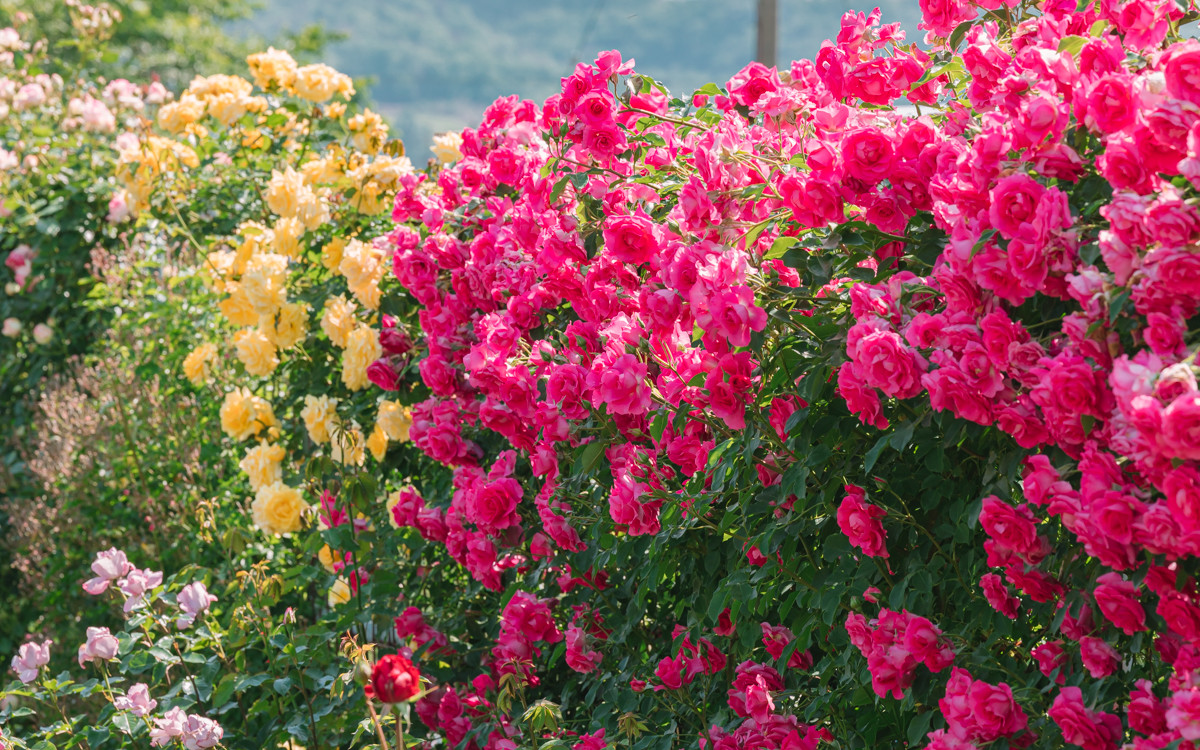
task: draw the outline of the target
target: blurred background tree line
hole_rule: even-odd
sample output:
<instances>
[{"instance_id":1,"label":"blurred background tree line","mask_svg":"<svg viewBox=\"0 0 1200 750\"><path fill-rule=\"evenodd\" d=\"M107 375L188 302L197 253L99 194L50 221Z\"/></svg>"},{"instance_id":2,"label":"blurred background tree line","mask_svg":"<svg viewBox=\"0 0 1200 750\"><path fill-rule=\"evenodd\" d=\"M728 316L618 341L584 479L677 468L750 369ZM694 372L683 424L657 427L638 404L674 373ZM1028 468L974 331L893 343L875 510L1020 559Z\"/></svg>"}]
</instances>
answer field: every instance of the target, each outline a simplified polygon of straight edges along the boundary
<instances>
[{"instance_id":1,"label":"blurred background tree line","mask_svg":"<svg viewBox=\"0 0 1200 750\"><path fill-rule=\"evenodd\" d=\"M125 19L116 30L111 76L143 81L156 74L171 90L180 90L196 73L235 72L246 54L273 44L308 62L319 58L357 78L364 95L408 144L417 162L429 157L428 144L433 132L461 128L475 121L494 98L513 93L539 101L559 90L559 79L570 73L577 62L592 59L597 51L616 48L679 94L713 81L724 82L754 54L755 0L362 0L353 4L321 0L113 0ZM811 57L847 7L843 0L779 0L779 57L782 68L791 59ZM61 0L0 0L0 22L7 25L18 10L31 15L35 27L50 39L66 39L70 21ZM880 0L884 22L900 22L913 29L920 18L916 0Z\"/></svg>"}]
</instances>

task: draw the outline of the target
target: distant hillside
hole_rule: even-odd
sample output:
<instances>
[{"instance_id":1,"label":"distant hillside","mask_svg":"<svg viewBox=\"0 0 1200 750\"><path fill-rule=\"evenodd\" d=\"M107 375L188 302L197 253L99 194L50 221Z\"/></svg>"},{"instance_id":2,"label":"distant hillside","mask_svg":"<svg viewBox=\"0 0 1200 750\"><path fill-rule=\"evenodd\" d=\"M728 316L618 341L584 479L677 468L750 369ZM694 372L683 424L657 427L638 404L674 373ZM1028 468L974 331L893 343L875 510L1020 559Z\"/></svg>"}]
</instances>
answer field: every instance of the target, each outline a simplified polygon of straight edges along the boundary
<instances>
[{"instance_id":1,"label":"distant hillside","mask_svg":"<svg viewBox=\"0 0 1200 750\"><path fill-rule=\"evenodd\" d=\"M709 81L724 81L753 57L755 0L364 0L335 4L324 0L266 0L267 6L250 22L254 31L270 36L317 22L348 37L330 48L326 60L353 76L373 78L370 95L406 139L416 160L428 155L425 145L434 131L470 125L494 97L513 93L540 101L557 90L560 78L570 73L576 62L593 59L597 51L615 48L638 61L638 70L666 83L674 92L687 92ZM812 56L824 39L837 34L838 20L847 7L839 0L780 0L780 60ZM916 0L888 0L882 4L884 22L900 21L915 35L919 13Z\"/></svg>"}]
</instances>

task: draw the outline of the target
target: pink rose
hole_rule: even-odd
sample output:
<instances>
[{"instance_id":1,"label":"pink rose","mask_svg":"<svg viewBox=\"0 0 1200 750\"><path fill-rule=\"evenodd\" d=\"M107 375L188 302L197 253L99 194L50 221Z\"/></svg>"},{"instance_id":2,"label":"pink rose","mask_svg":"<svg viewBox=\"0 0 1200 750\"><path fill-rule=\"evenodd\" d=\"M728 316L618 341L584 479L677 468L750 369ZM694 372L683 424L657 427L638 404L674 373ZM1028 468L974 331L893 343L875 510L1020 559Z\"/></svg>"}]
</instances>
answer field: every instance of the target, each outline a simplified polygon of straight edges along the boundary
<instances>
[{"instance_id":1,"label":"pink rose","mask_svg":"<svg viewBox=\"0 0 1200 750\"><path fill-rule=\"evenodd\" d=\"M635 214L611 216L606 220L603 233L605 247L608 254L620 261L639 265L648 262L662 252L661 230L644 211L638 210Z\"/></svg>"},{"instance_id":2,"label":"pink rose","mask_svg":"<svg viewBox=\"0 0 1200 750\"><path fill-rule=\"evenodd\" d=\"M148 687L145 683L137 683L131 687L125 695L114 697L113 706L118 710L129 711L137 717L145 717L152 713L157 706L157 701L150 697Z\"/></svg>"},{"instance_id":3,"label":"pink rose","mask_svg":"<svg viewBox=\"0 0 1200 750\"><path fill-rule=\"evenodd\" d=\"M569 667L579 673L589 673L595 671L598 667L602 659L602 655L593 649L587 647L587 637L583 629L578 626L573 626L567 629L565 638L566 644L566 661Z\"/></svg>"},{"instance_id":4,"label":"pink rose","mask_svg":"<svg viewBox=\"0 0 1200 750\"><path fill-rule=\"evenodd\" d=\"M106 591L111 583L124 576L134 569L123 552L114 548L98 553L90 568L97 576L83 583L83 590L92 595L99 595Z\"/></svg>"},{"instance_id":5,"label":"pink rose","mask_svg":"<svg viewBox=\"0 0 1200 750\"><path fill-rule=\"evenodd\" d=\"M1167 455L1175 458L1200 459L1200 393L1191 392L1180 395L1164 410L1161 440Z\"/></svg>"},{"instance_id":6,"label":"pink rose","mask_svg":"<svg viewBox=\"0 0 1200 750\"><path fill-rule=\"evenodd\" d=\"M1004 237L1012 239L1030 235L1033 231L1033 221L1037 213L1037 206L1047 188L1025 174L1017 173L1004 178L998 182L991 192L989 215L992 226Z\"/></svg>"},{"instance_id":7,"label":"pink rose","mask_svg":"<svg viewBox=\"0 0 1200 750\"><path fill-rule=\"evenodd\" d=\"M1150 735L1165 731L1167 727L1165 716L1165 705L1152 693L1152 683L1148 680L1137 680L1136 689L1131 691L1128 712L1129 724L1133 730L1142 734Z\"/></svg>"},{"instance_id":8,"label":"pink rose","mask_svg":"<svg viewBox=\"0 0 1200 750\"><path fill-rule=\"evenodd\" d=\"M837 521L842 533L846 535L852 545L860 548L865 555L875 557L889 557L886 547L886 532L878 519L887 514L883 508L865 503L865 493L862 488L852 485L845 485L846 493L837 511Z\"/></svg>"},{"instance_id":9,"label":"pink rose","mask_svg":"<svg viewBox=\"0 0 1200 750\"><path fill-rule=\"evenodd\" d=\"M1200 105L1200 42L1194 39L1188 39L1172 46L1165 58L1164 74L1167 92L1173 97Z\"/></svg>"},{"instance_id":10,"label":"pink rose","mask_svg":"<svg viewBox=\"0 0 1200 750\"><path fill-rule=\"evenodd\" d=\"M391 362L392 356L377 359L368 366L366 373L368 380L385 391L395 391L398 387L398 375Z\"/></svg>"},{"instance_id":11,"label":"pink rose","mask_svg":"<svg viewBox=\"0 0 1200 750\"><path fill-rule=\"evenodd\" d=\"M922 389L920 375L928 367L923 358L913 350L906 346L898 333L886 330L876 330L856 340L855 351L850 354L857 371L866 385L878 388L887 395L898 398L910 398L917 395Z\"/></svg>"},{"instance_id":12,"label":"pink rose","mask_svg":"<svg viewBox=\"0 0 1200 750\"><path fill-rule=\"evenodd\" d=\"M1056 697L1048 713L1050 717L1059 727L1066 742L1083 747L1086 750L1114 750L1123 733L1123 728L1119 717L1111 714L1091 711L1083 704L1081 689L1077 687L1063 687Z\"/></svg>"},{"instance_id":13,"label":"pink rose","mask_svg":"<svg viewBox=\"0 0 1200 750\"><path fill-rule=\"evenodd\" d=\"M860 181L869 187L877 184L890 174L894 161L894 144L890 137L876 128L860 128L849 132L842 142L843 160L847 177Z\"/></svg>"},{"instance_id":14,"label":"pink rose","mask_svg":"<svg viewBox=\"0 0 1200 750\"><path fill-rule=\"evenodd\" d=\"M1081 658L1084 666L1093 678L1100 679L1115 673L1120 664L1120 657L1117 651L1110 645L1101 639L1091 636L1086 636L1080 640Z\"/></svg>"},{"instance_id":15,"label":"pink rose","mask_svg":"<svg viewBox=\"0 0 1200 750\"><path fill-rule=\"evenodd\" d=\"M1031 650L1031 655L1037 663L1040 672L1047 677L1053 676L1056 683L1060 685L1065 683L1066 676L1063 669L1067 662L1067 656L1063 648L1063 643L1060 639L1041 644ZM1057 669L1058 674L1054 675Z\"/></svg>"},{"instance_id":16,"label":"pink rose","mask_svg":"<svg viewBox=\"0 0 1200 750\"><path fill-rule=\"evenodd\" d=\"M210 594L202 582L196 581L182 588L177 596L177 603L181 611L181 615L176 621L177 628L184 629L191 626L194 621L202 612L206 611L213 602L217 601L217 597Z\"/></svg>"},{"instance_id":17,"label":"pink rose","mask_svg":"<svg viewBox=\"0 0 1200 750\"><path fill-rule=\"evenodd\" d=\"M595 404L606 403L609 413L633 415L643 414L649 410L651 403L650 390L647 381L648 367L633 354L623 354L607 365L598 359L588 378L588 384L592 391L592 399Z\"/></svg>"},{"instance_id":18,"label":"pink rose","mask_svg":"<svg viewBox=\"0 0 1200 750\"><path fill-rule=\"evenodd\" d=\"M118 641L106 627L87 627L87 641L79 647L78 658L80 666L94 660L100 660L105 661L114 659L118 651Z\"/></svg>"},{"instance_id":19,"label":"pink rose","mask_svg":"<svg viewBox=\"0 0 1200 750\"><path fill-rule=\"evenodd\" d=\"M1177 732L1186 740L1191 741L1200 739L1200 688L1192 687L1174 693L1169 700L1169 707L1166 712L1165 716L1168 727L1172 730Z\"/></svg>"},{"instance_id":20,"label":"pink rose","mask_svg":"<svg viewBox=\"0 0 1200 750\"><path fill-rule=\"evenodd\" d=\"M1097 586L1094 592L1096 603L1102 614L1127 635L1131 635L1136 632L1146 630L1144 609L1138 599L1136 586L1132 582L1126 581L1118 573L1110 572L1099 577Z\"/></svg>"},{"instance_id":21,"label":"pink rose","mask_svg":"<svg viewBox=\"0 0 1200 750\"><path fill-rule=\"evenodd\" d=\"M521 524L517 509L522 493L520 484L512 478L506 477L487 483L474 494L473 502L469 508L471 520L483 531L490 534L497 534L504 529Z\"/></svg>"},{"instance_id":22,"label":"pink rose","mask_svg":"<svg viewBox=\"0 0 1200 750\"><path fill-rule=\"evenodd\" d=\"M1011 619L1016 619L1019 610L1020 600L1010 594L1001 577L993 573L988 573L981 577L980 586L989 604L998 612Z\"/></svg>"},{"instance_id":23,"label":"pink rose","mask_svg":"<svg viewBox=\"0 0 1200 750\"><path fill-rule=\"evenodd\" d=\"M19 680L24 684L29 684L36 680L41 668L49 663L51 640L47 640L39 644L28 642L21 645L17 653L12 659L11 665Z\"/></svg>"}]
</instances>

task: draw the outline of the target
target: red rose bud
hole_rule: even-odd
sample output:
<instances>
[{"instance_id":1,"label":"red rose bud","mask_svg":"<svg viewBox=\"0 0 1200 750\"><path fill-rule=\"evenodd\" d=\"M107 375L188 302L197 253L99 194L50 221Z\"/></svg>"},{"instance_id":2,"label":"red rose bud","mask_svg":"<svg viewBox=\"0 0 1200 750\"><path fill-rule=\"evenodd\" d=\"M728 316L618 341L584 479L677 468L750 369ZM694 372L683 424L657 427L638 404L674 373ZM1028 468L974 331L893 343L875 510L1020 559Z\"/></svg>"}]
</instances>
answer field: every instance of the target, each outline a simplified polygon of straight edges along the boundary
<instances>
[{"instance_id":1,"label":"red rose bud","mask_svg":"<svg viewBox=\"0 0 1200 750\"><path fill-rule=\"evenodd\" d=\"M367 377L374 384L386 391L393 391L397 390L397 383L398 377L396 372L391 365L388 357L378 359L368 366L367 371Z\"/></svg>"},{"instance_id":2,"label":"red rose bud","mask_svg":"<svg viewBox=\"0 0 1200 750\"><path fill-rule=\"evenodd\" d=\"M413 344L410 338L403 330L393 327L384 327L380 332L380 343L383 350L386 355L402 355L412 350Z\"/></svg>"},{"instance_id":3,"label":"red rose bud","mask_svg":"<svg viewBox=\"0 0 1200 750\"><path fill-rule=\"evenodd\" d=\"M390 654L382 657L374 667L371 673L370 682L364 687L368 697L376 698L384 703L392 704L410 701L420 693L420 672L411 660L400 654Z\"/></svg>"}]
</instances>

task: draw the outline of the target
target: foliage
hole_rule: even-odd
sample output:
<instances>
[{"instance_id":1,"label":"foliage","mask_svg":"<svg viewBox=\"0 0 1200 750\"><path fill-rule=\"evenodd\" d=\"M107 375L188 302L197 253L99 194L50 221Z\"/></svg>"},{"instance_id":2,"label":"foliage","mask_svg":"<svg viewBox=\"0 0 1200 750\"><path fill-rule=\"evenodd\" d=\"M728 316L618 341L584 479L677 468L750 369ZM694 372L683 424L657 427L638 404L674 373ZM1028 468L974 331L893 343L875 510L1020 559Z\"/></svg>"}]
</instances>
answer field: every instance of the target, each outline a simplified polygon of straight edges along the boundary
<instances>
[{"instance_id":1,"label":"foliage","mask_svg":"<svg viewBox=\"0 0 1200 750\"><path fill-rule=\"evenodd\" d=\"M94 73L103 77L147 81L157 80L175 92L188 84L197 71L232 72L246 55L265 44L263 39L231 34L227 31L229 25L252 15L258 6L248 0L204 0L200 2L183 2L179 0L116 0L103 4L119 17L113 28L103 59L96 62ZM82 61L78 47L77 11L61 0L4 0L0 5L0 24L19 26L28 39L45 39L54 55L51 69L60 72L78 67ZM276 40L274 29L269 37L276 45L286 46L301 55L317 54L333 38L316 25L295 26L290 33Z\"/></svg>"},{"instance_id":2,"label":"foliage","mask_svg":"<svg viewBox=\"0 0 1200 750\"><path fill-rule=\"evenodd\" d=\"M187 247L195 265L161 274L183 296L131 293L174 369L144 369L155 354L132 347L139 377L191 381L176 403L192 405L213 476L185 480L190 511L168 528L193 528L204 563L165 581L100 548L84 592L122 591L125 632L113 644L90 632L82 650L149 684L146 729L187 747L388 744L483 748L773 748L1188 747L1200 737L1195 570L1200 447L1194 340L1200 219L1192 193L1200 179L1200 44L1177 34L1187 16L1170 3L1129 0L1122 4L925 5L926 51L872 14L846 13L836 39L783 72L755 64L682 100L611 51L574 70L542 106L512 96L492 103L479 125L435 143L436 162L416 173L376 116L348 111L349 78L273 50L249 58L252 78L202 77L122 142L115 175L147 248ZM142 727L120 726L143 693L50 675L34 639L13 660L17 675L0 721L34 743L111 727L96 743L119 747L141 740ZM174 663L203 665L200 677L172 675ZM217 601L183 585L201 577Z\"/></svg>"}]
</instances>

